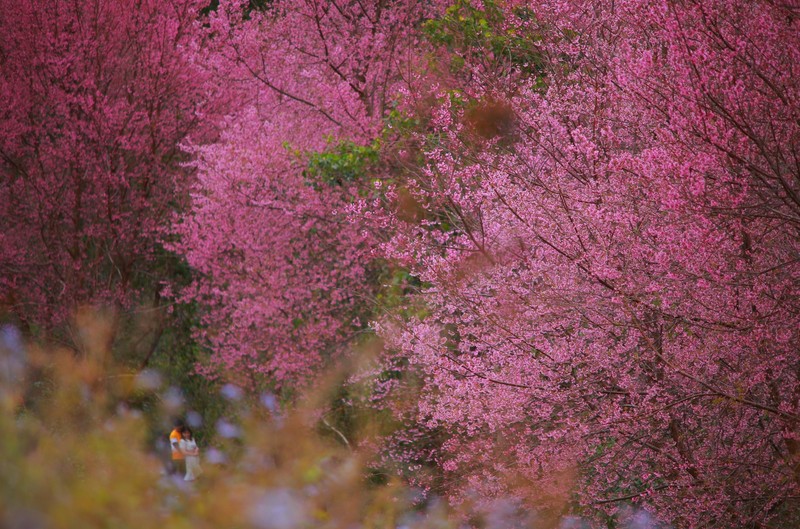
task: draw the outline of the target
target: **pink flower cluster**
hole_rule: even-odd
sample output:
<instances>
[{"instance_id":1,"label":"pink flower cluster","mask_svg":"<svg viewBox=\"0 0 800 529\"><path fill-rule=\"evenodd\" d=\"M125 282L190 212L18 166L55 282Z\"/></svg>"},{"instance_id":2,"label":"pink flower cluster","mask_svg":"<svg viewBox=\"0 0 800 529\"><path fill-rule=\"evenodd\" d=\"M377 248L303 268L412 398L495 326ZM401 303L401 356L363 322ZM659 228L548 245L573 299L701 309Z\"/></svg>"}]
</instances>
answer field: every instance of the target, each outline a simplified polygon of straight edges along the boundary
<instances>
[{"instance_id":1,"label":"pink flower cluster","mask_svg":"<svg viewBox=\"0 0 800 529\"><path fill-rule=\"evenodd\" d=\"M427 170L408 186L428 213L420 223L394 218L396 235L388 250L430 286L421 294L430 311L423 319L398 326L391 340L427 378L418 420L449 435L439 455L442 469L463 493L512 494L539 506L563 507L566 491L577 486L579 502L589 509L612 512L623 502L644 501L660 518L684 527L732 527L796 513L800 479L800 356L798 352L800 321L800 37L797 14L774 3L726 0L693 2L593 1L537 3L535 18L518 19L520 30L537 34L544 68L537 75L497 77L488 64L476 61L458 89L475 101L504 100L513 110L513 125L506 133L476 143L468 112L446 108L434 111L439 141L427 150Z\"/></svg>"}]
</instances>

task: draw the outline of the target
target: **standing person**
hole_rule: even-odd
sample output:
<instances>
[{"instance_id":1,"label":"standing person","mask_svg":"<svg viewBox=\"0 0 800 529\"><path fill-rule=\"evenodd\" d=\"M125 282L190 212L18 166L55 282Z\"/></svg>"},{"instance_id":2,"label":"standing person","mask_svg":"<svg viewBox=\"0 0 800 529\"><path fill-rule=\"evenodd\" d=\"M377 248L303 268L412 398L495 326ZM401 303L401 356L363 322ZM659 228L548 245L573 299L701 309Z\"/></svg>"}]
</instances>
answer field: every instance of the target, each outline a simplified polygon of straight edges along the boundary
<instances>
[{"instance_id":1,"label":"standing person","mask_svg":"<svg viewBox=\"0 0 800 529\"><path fill-rule=\"evenodd\" d=\"M185 474L185 462L184 455L181 451L179 446L182 439L182 432L186 428L182 422L183 421L176 421L174 429L170 433L169 438L171 450L171 461L170 474L175 475Z\"/></svg>"},{"instance_id":2,"label":"standing person","mask_svg":"<svg viewBox=\"0 0 800 529\"><path fill-rule=\"evenodd\" d=\"M202 471L199 462L199 450L195 441L191 430L186 426L182 431L182 438L179 444L179 447L185 458L185 465L186 471L184 479L187 481L193 481Z\"/></svg>"}]
</instances>

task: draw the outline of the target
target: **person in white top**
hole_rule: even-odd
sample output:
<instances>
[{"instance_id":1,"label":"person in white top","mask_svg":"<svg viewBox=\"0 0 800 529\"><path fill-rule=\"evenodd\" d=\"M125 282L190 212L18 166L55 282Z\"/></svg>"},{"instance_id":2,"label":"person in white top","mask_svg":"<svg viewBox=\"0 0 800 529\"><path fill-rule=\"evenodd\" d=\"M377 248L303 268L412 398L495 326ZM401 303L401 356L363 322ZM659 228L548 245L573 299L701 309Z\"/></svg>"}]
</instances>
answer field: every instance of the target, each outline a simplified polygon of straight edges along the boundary
<instances>
[{"instance_id":1,"label":"person in white top","mask_svg":"<svg viewBox=\"0 0 800 529\"><path fill-rule=\"evenodd\" d=\"M190 429L187 427L181 432L182 438L179 443L180 452L184 455L186 468L186 473L184 479L187 481L194 481L202 472L199 461L199 450Z\"/></svg>"}]
</instances>

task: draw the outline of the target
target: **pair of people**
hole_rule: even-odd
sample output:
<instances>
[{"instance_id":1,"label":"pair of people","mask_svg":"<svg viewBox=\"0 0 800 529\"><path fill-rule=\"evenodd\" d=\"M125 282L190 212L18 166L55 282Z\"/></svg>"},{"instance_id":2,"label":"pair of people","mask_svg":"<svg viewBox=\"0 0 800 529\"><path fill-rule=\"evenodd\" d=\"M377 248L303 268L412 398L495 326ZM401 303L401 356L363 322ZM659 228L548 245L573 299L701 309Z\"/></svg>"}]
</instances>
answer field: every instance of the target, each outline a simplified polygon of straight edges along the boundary
<instances>
[{"instance_id":1,"label":"pair of people","mask_svg":"<svg viewBox=\"0 0 800 529\"><path fill-rule=\"evenodd\" d=\"M193 436L191 429L182 424L177 424L170 434L169 437L172 455L172 474L184 474L184 480L189 481L193 481L202 471L199 461L199 450Z\"/></svg>"}]
</instances>

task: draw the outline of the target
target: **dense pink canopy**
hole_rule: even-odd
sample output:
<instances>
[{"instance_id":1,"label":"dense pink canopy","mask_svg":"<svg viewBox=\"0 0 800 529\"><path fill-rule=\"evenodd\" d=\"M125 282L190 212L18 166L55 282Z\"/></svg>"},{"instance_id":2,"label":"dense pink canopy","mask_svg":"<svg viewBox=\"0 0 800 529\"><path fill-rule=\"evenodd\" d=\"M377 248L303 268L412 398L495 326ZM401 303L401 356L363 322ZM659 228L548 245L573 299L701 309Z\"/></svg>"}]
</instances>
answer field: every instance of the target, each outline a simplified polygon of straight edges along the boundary
<instances>
[{"instance_id":1,"label":"dense pink canopy","mask_svg":"<svg viewBox=\"0 0 800 529\"><path fill-rule=\"evenodd\" d=\"M185 203L188 173L179 166L185 157L178 144L190 135L205 139L213 128L215 110L225 99L204 83L204 74L195 65L197 15L201 4L192 0L144 0L131 4L99 0L80 2L2 1L0 56L0 239L0 297L27 329L52 328L64 323L81 304L105 304L124 309L139 296L144 286L154 282L155 261L162 230L175 210Z\"/></svg>"},{"instance_id":2,"label":"dense pink canopy","mask_svg":"<svg viewBox=\"0 0 800 529\"><path fill-rule=\"evenodd\" d=\"M194 281L177 299L197 303L202 317L196 336L210 354L198 371L258 388L295 389L315 380L324 367L348 354L359 335L375 331L387 344L369 406L386 406L407 423L386 455L404 463L433 460L437 485L454 500L514 496L534 508L601 514L636 501L676 527L737 527L796 523L800 466L800 15L792 6L767 0L546 0L541 2L277 0L258 10L233 1L201 15L202 3L187 1L8 2L2 2L0 60L0 294L19 322L55 328L84 302L128 306L145 291L160 293L158 265L164 246L192 266ZM311 162L344 149L361 174L324 177ZM375 297L388 291L378 270L405 268L402 295L377 307ZM352 160L367 151L379 161Z\"/></svg>"},{"instance_id":3,"label":"dense pink canopy","mask_svg":"<svg viewBox=\"0 0 800 529\"><path fill-rule=\"evenodd\" d=\"M208 306L201 335L214 350L204 373L225 373L254 387L283 386L308 382L326 362L341 355L366 322L359 321L374 289L367 278L367 266L373 258L374 236L368 224L347 216L347 207L358 196L355 184L321 185L310 180L306 170L310 154L328 151L344 140L363 146L377 137L383 126L382 118L402 86L406 89L414 76L415 46L419 37L414 27L423 17L426 2L314 2L284 0L244 21L238 4L222 4L209 21L210 33L226 37L216 40L207 63L209 70L236 89L241 108L230 116L219 142L194 149L198 178L191 211L178 229L183 241L176 247L202 276L186 294Z\"/></svg>"},{"instance_id":4,"label":"dense pink canopy","mask_svg":"<svg viewBox=\"0 0 800 529\"><path fill-rule=\"evenodd\" d=\"M437 117L443 142L428 152L428 173L414 185L416 199L437 214L416 225L398 221L393 253L431 286L422 294L432 313L395 331L394 344L427 376L426 395L419 407L419 420L448 433L438 461L455 489L493 494L512 493L534 503L559 505L577 483L579 503L613 512L622 501L642 501L663 519L682 527L733 526L791 513L800 489L799 421L800 229L800 35L795 14L767 2L628 2L545 2L536 7L537 20L516 20L523 28L540 34L547 84L498 79L480 62L473 63L473 80L462 87L472 98L504 97L513 110L514 128L476 146L464 117L447 98Z\"/></svg>"}]
</instances>

